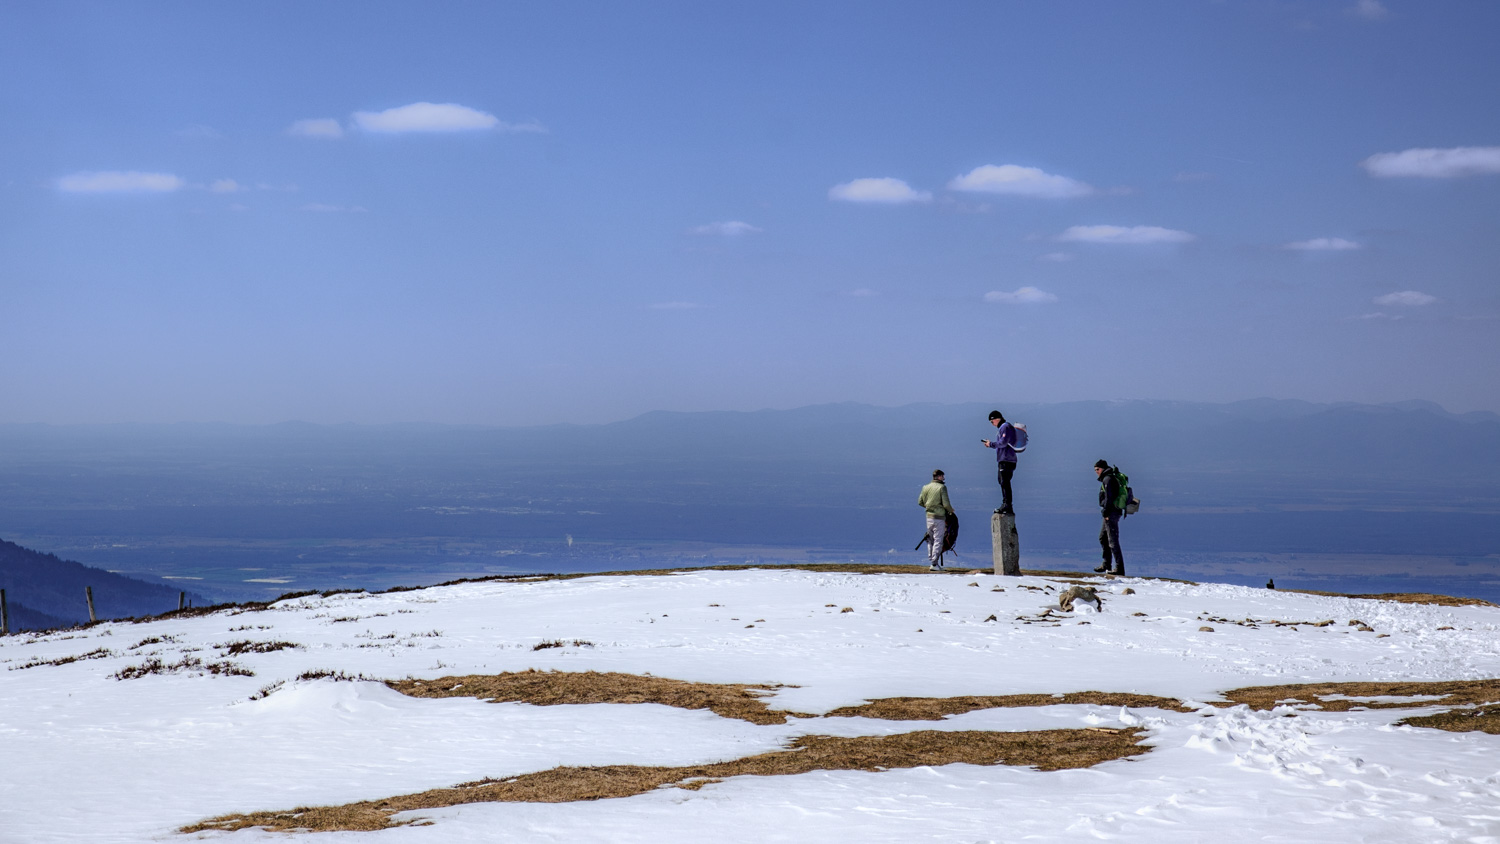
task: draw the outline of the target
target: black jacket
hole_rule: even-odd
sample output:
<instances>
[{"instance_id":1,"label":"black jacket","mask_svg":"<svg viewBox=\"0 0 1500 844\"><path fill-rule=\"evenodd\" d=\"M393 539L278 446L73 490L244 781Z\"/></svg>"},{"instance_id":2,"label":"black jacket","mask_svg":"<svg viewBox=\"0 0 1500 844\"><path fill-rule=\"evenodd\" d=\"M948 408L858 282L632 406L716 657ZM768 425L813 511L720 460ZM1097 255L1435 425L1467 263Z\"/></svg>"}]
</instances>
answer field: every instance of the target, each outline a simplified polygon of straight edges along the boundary
<instances>
[{"instance_id":1,"label":"black jacket","mask_svg":"<svg viewBox=\"0 0 1500 844\"><path fill-rule=\"evenodd\" d=\"M1113 513L1118 513L1122 512L1115 504L1120 492L1118 476L1112 468L1105 471L1101 478L1101 485L1099 495L1099 503L1103 515L1107 516Z\"/></svg>"}]
</instances>

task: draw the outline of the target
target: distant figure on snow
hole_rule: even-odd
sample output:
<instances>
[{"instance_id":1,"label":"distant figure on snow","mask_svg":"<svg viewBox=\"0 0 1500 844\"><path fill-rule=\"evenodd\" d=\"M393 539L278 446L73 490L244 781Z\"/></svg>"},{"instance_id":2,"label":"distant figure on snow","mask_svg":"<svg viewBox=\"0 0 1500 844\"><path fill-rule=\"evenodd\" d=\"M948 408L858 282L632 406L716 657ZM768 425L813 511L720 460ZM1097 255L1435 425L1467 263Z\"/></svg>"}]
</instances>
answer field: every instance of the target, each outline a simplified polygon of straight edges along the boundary
<instances>
[{"instance_id":1,"label":"distant figure on snow","mask_svg":"<svg viewBox=\"0 0 1500 844\"><path fill-rule=\"evenodd\" d=\"M994 512L1009 515L1014 515L1011 480L1017 466L1017 452L1015 448L1017 439L1016 429L1008 422L1000 411L994 410L988 416L990 424L998 429L996 440L981 439L984 446L995 450L998 464L998 479L1002 494L1002 505Z\"/></svg>"},{"instance_id":2,"label":"distant figure on snow","mask_svg":"<svg viewBox=\"0 0 1500 844\"><path fill-rule=\"evenodd\" d=\"M952 542L945 542L948 537L947 527L949 519L956 519L945 484L945 476L943 470L935 470L932 474L932 482L924 486L920 492L918 504L925 509L927 533L923 540L929 543L928 554L931 571L943 571L942 554L952 546Z\"/></svg>"},{"instance_id":3,"label":"distant figure on snow","mask_svg":"<svg viewBox=\"0 0 1500 844\"><path fill-rule=\"evenodd\" d=\"M1099 536L1103 557L1103 563L1093 570L1097 572L1125 575L1123 557L1119 539L1120 519L1124 512L1126 489L1120 482L1118 474L1107 461L1100 459L1094 465L1096 476L1100 482L1099 503L1102 512L1103 522ZM1112 558L1115 568L1111 571Z\"/></svg>"}]
</instances>

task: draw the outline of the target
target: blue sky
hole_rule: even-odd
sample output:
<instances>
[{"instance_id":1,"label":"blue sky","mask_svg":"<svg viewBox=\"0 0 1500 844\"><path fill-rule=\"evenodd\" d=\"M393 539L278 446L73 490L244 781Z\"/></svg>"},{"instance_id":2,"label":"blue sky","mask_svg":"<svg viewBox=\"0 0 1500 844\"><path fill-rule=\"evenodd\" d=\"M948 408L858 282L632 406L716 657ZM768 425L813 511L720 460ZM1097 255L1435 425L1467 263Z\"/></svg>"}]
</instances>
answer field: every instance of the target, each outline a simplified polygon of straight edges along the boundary
<instances>
[{"instance_id":1,"label":"blue sky","mask_svg":"<svg viewBox=\"0 0 1500 844\"><path fill-rule=\"evenodd\" d=\"M1488 2L1183 2L932 3L7 3L0 23L0 306L6 325L0 421L421 421L512 424L614 420L652 409L755 409L847 400L880 403L1148 398L1219 401L1265 396L1331 401L1435 400L1455 410L1500 409L1500 28L1500 5Z\"/></svg>"}]
</instances>

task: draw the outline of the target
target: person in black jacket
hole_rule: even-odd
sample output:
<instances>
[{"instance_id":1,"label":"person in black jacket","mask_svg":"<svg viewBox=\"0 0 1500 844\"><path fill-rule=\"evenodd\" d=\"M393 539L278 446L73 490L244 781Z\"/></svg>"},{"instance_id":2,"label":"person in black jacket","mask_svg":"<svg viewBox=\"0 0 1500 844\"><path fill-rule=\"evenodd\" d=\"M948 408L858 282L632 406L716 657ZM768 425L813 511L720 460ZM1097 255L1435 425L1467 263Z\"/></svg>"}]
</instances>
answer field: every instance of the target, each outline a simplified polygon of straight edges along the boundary
<instances>
[{"instance_id":1,"label":"person in black jacket","mask_svg":"<svg viewBox=\"0 0 1500 844\"><path fill-rule=\"evenodd\" d=\"M1121 490L1118 476L1106 460L1100 459L1094 465L1096 476L1100 482L1099 502L1103 517L1103 521L1099 537L1103 555L1103 563L1093 570L1097 572L1124 575L1123 556L1119 540L1119 527L1122 511L1117 505ZM1111 562L1113 558L1114 568L1111 572Z\"/></svg>"}]
</instances>

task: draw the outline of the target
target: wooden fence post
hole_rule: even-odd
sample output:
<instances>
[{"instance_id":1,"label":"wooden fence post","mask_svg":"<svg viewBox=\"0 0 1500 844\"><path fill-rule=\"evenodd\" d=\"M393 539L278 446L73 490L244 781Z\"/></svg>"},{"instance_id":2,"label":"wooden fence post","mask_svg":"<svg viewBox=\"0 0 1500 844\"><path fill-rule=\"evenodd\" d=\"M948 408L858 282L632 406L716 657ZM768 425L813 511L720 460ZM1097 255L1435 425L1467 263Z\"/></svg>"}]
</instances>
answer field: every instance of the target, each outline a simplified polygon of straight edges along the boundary
<instances>
[{"instance_id":1,"label":"wooden fence post","mask_svg":"<svg viewBox=\"0 0 1500 844\"><path fill-rule=\"evenodd\" d=\"M185 591L181 591L179 597L179 603L178 610L180 611L185 608Z\"/></svg>"},{"instance_id":2,"label":"wooden fence post","mask_svg":"<svg viewBox=\"0 0 1500 844\"><path fill-rule=\"evenodd\" d=\"M997 512L992 517L992 557L993 573L997 575L1017 576L1021 575L1018 535L1013 514L1001 514Z\"/></svg>"},{"instance_id":3,"label":"wooden fence post","mask_svg":"<svg viewBox=\"0 0 1500 844\"><path fill-rule=\"evenodd\" d=\"M8 609L6 601L6 594L4 589L0 589L0 635L9 635L8 620Z\"/></svg>"},{"instance_id":4,"label":"wooden fence post","mask_svg":"<svg viewBox=\"0 0 1500 844\"><path fill-rule=\"evenodd\" d=\"M86 586L86 598L88 607L90 623L95 623L97 620L91 586Z\"/></svg>"}]
</instances>

